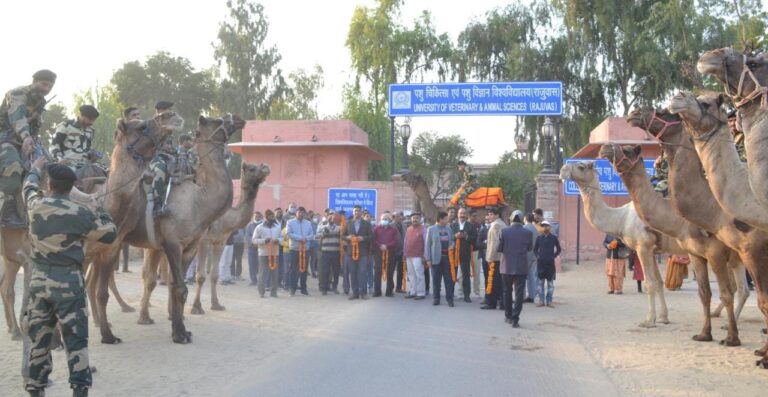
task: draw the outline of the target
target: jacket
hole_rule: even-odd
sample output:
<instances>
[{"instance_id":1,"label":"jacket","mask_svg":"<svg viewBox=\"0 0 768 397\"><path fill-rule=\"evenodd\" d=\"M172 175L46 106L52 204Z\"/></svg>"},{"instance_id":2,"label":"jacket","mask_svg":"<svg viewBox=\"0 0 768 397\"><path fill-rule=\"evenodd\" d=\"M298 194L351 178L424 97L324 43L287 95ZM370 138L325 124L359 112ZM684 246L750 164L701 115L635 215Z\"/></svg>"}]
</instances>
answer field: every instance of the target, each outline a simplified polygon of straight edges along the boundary
<instances>
[{"instance_id":1,"label":"jacket","mask_svg":"<svg viewBox=\"0 0 768 397\"><path fill-rule=\"evenodd\" d=\"M269 255L268 247L265 241L268 237L272 242L270 243L274 245L274 254L278 254L278 248L283 240L279 222L275 222L271 227L267 226L267 222L263 222L256 227L252 240L252 243L258 247L260 257Z\"/></svg>"},{"instance_id":2,"label":"jacket","mask_svg":"<svg viewBox=\"0 0 768 397\"><path fill-rule=\"evenodd\" d=\"M504 259L500 267L500 273L508 275L528 275L528 253L533 249L532 233L524 228L522 224L514 222L511 226L504 229L499 243L498 252L502 252Z\"/></svg>"},{"instance_id":3,"label":"jacket","mask_svg":"<svg viewBox=\"0 0 768 397\"><path fill-rule=\"evenodd\" d=\"M555 274L555 258L561 253L561 249L558 238L552 234L547 235L543 234L536 238L533 251L537 258L537 270L539 278L546 279L554 278Z\"/></svg>"},{"instance_id":4,"label":"jacket","mask_svg":"<svg viewBox=\"0 0 768 397\"><path fill-rule=\"evenodd\" d=\"M452 235L460 232L464 232L466 236L459 240L460 257L460 261L465 263L471 261L471 254L473 245L476 243L477 237L477 228L470 222L465 220L463 230L461 230L459 221L451 224Z\"/></svg>"},{"instance_id":5,"label":"jacket","mask_svg":"<svg viewBox=\"0 0 768 397\"><path fill-rule=\"evenodd\" d=\"M531 223L528 223L523 226L526 230L528 230L532 232L532 238L535 244L536 241L540 234L537 229L535 224ZM537 257L533 250L528 253L528 258L529 262L533 262L533 261L537 260Z\"/></svg>"},{"instance_id":6,"label":"jacket","mask_svg":"<svg viewBox=\"0 0 768 397\"><path fill-rule=\"evenodd\" d=\"M435 264L439 263L442 257L441 250L442 249L439 234L441 226L436 224L427 229L427 235L424 253L426 261ZM453 249L455 245L454 238L450 228L447 224L444 228L447 230L449 238L449 250Z\"/></svg>"},{"instance_id":7,"label":"jacket","mask_svg":"<svg viewBox=\"0 0 768 397\"><path fill-rule=\"evenodd\" d=\"M314 239L314 229L311 222L306 219L299 220L298 218L294 218L289 220L286 226L287 234L290 240L289 245L290 250L299 251L299 241L306 241L306 249L310 248L309 240Z\"/></svg>"},{"instance_id":8,"label":"jacket","mask_svg":"<svg viewBox=\"0 0 768 397\"><path fill-rule=\"evenodd\" d=\"M625 245L621 239L617 237L607 234L604 240L603 244L606 249L606 259L620 259L619 254L619 249L625 247ZM610 249L609 244L613 239L617 240L618 245L616 249Z\"/></svg>"},{"instance_id":9,"label":"jacket","mask_svg":"<svg viewBox=\"0 0 768 397\"><path fill-rule=\"evenodd\" d=\"M502 233L502 230L507 226L501 219L497 219L497 220L490 224L487 235L486 258L486 262L495 262L498 264L502 256L498 249Z\"/></svg>"},{"instance_id":10,"label":"jacket","mask_svg":"<svg viewBox=\"0 0 768 397\"><path fill-rule=\"evenodd\" d=\"M362 219L359 220L359 231L355 231L355 219L349 219L346 224L345 236L355 236L362 237L362 241L359 241L360 256L366 256L369 254L371 245L373 238L373 228L370 223ZM351 242L347 240L347 246L345 251L347 255L351 254Z\"/></svg>"}]
</instances>

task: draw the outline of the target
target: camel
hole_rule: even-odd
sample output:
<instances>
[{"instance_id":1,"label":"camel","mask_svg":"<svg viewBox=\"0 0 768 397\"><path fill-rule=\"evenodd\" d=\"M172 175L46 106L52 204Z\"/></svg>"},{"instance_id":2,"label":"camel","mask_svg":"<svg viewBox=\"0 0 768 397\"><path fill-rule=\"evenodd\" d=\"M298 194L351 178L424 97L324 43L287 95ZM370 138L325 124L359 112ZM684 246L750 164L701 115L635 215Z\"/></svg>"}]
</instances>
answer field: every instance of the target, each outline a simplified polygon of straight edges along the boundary
<instances>
[{"instance_id":1,"label":"camel","mask_svg":"<svg viewBox=\"0 0 768 397\"><path fill-rule=\"evenodd\" d=\"M753 56L741 53L731 48L723 48L705 52L698 60L697 68L700 73L712 75L723 84L726 94L731 97L735 105L739 109L741 124L744 132L749 184L756 199L763 207L764 213L768 212L768 114L765 109L768 99L768 88L765 83L768 78L768 55L764 54Z\"/></svg>"},{"instance_id":2,"label":"camel","mask_svg":"<svg viewBox=\"0 0 768 397\"><path fill-rule=\"evenodd\" d=\"M18 271L23 267L26 275L28 268L27 263L24 259L17 251L22 247L29 249L29 241L27 235L28 229L1 228L0 231L1 246L3 259L3 273L0 277L0 293L3 303L6 322L12 340L21 340L21 334L15 312L15 284Z\"/></svg>"},{"instance_id":3,"label":"camel","mask_svg":"<svg viewBox=\"0 0 768 397\"><path fill-rule=\"evenodd\" d=\"M174 132L182 129L183 121L175 112L166 112L146 121L118 122L114 149L111 158L111 175L107 181L103 205L109 212L118 228L118 240L113 244L87 244L86 249L86 261L91 263L90 273L87 284L88 294L94 314L94 320L99 324L103 343L112 344L122 341L111 332L107 319L106 306L109 298L108 287L110 280L114 278L114 266L123 240L136 228L144 210L146 197L141 188L141 181L144 176L148 164L154 155L161 142Z\"/></svg>"},{"instance_id":4,"label":"camel","mask_svg":"<svg viewBox=\"0 0 768 397\"><path fill-rule=\"evenodd\" d=\"M188 293L184 277L187 268L197 252L200 240L214 221L218 218L231 206L233 194L231 179L228 172L224 156L227 140L237 129L241 129L245 122L238 118L213 119L200 116L195 138L200 161L196 176L196 182L185 181L175 186L169 200L170 216L152 221L151 211L147 211L147 217L139 219L137 226L128 236L130 244L150 249L145 259L143 274L144 278L144 290L141 302L139 324L154 324L148 312L149 298L156 285L157 267L161 256L164 252L170 266L171 280L169 287L173 342L183 344L191 342L191 333L187 331L183 321L183 309ZM113 255L118 255L115 248ZM263 165L257 167L264 169Z\"/></svg>"},{"instance_id":5,"label":"camel","mask_svg":"<svg viewBox=\"0 0 768 397\"><path fill-rule=\"evenodd\" d=\"M421 210L427 222L433 223L437 221L437 216L438 212L444 210L436 205L431 198L428 185L422 176L414 173L409 172L400 175L401 180L405 181L414 192L418 200L421 207ZM507 206L502 209L501 219L508 221L513 209ZM479 219L483 219L487 211L486 209L478 209Z\"/></svg>"},{"instance_id":6,"label":"camel","mask_svg":"<svg viewBox=\"0 0 768 397\"><path fill-rule=\"evenodd\" d=\"M233 231L245 227L252 218L255 202L259 187L270 173L269 167L264 165L252 165L243 163L239 201L235 207L230 208L219 218L212 223L206 234L201 240L201 246L198 252L198 265L196 271L196 282L197 286L194 301L191 310L191 314L204 314L200 299L202 287L205 281L206 261L210 258L211 298L211 310L225 310L225 307L220 304L217 296L218 268L218 263L222 253L224 244L228 237ZM213 254L209 257L207 252L210 248Z\"/></svg>"},{"instance_id":7,"label":"camel","mask_svg":"<svg viewBox=\"0 0 768 397\"><path fill-rule=\"evenodd\" d=\"M564 165L561 169L560 178L564 180L571 179L578 185L584 206L585 217L592 226L605 233L621 238L625 244L637 252L646 278L649 309L645 321L639 324L640 327L651 328L656 326L656 298L658 297L660 305L659 321L665 324L669 324L667 307L664 297L660 271L654 255L660 252L683 255L688 254L675 240L648 227L640 218L632 202L616 208L608 206L604 201L594 163L587 161L581 161Z\"/></svg>"},{"instance_id":8,"label":"camel","mask_svg":"<svg viewBox=\"0 0 768 397\"><path fill-rule=\"evenodd\" d=\"M696 99L691 93L681 92L671 99L668 108L672 113L678 113L684 122L687 132L693 136L694 145L701 159L703 167L707 174L707 181L719 204L728 212L729 208L723 206L723 200L741 201L743 206L752 209L761 207L752 194L742 194L748 185L744 173L732 172L737 164L743 166L739 160L731 136L720 107L723 100L722 95L705 94ZM758 306L768 322L768 264L744 261L754 280L758 296ZM768 343L759 351L755 351L763 357L757 363L768 370ZM739 223L755 225L755 219L760 217L760 213L754 213L751 218L735 215ZM768 256L768 245L753 248L761 259ZM725 199L725 196L732 196L742 200Z\"/></svg>"},{"instance_id":9,"label":"camel","mask_svg":"<svg viewBox=\"0 0 768 397\"><path fill-rule=\"evenodd\" d=\"M707 267L707 262L716 274L720 292L720 299L725 305L728 317L728 336L720 343L727 346L740 346L733 303L733 297L735 286L728 269L728 263L736 261L736 253L712 235L681 217L673 208L669 200L662 197L654 190L647 176L641 155L642 147L638 145L632 146L622 146L615 144L604 144L600 150L600 156L608 159L619 174L629 193L639 217L650 227L676 240L679 245L688 252L697 280L700 298L704 311L704 325L700 334L693 337L694 341L712 341L710 304L711 296Z\"/></svg>"},{"instance_id":10,"label":"camel","mask_svg":"<svg viewBox=\"0 0 768 397\"><path fill-rule=\"evenodd\" d=\"M715 199L705 179L701 163L690 138L685 136L679 116L670 114L666 109L655 109L648 107L643 107L632 110L627 118L627 122L632 126L644 129L659 140L669 163L669 174L670 198L673 206L683 218L711 233L737 253L741 259L740 267L731 268L737 289L737 302L735 311L737 320L749 295L745 280L745 262L762 263L766 258L755 257L757 253L752 251L756 247L768 244L768 233L741 223L741 227L737 227L737 220L724 212ZM721 305L714 311L713 316L717 317L725 305Z\"/></svg>"}]
</instances>

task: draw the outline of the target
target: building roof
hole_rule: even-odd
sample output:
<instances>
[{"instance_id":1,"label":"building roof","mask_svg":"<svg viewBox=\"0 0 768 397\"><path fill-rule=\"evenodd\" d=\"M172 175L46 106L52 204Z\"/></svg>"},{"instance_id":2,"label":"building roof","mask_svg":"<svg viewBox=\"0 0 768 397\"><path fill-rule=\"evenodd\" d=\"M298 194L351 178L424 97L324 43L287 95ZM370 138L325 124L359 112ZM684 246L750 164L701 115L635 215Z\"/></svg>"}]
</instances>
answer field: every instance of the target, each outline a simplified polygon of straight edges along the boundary
<instances>
[{"instance_id":1,"label":"building roof","mask_svg":"<svg viewBox=\"0 0 768 397\"><path fill-rule=\"evenodd\" d=\"M641 145L645 148L658 148L659 144L653 137L644 130L640 128L630 126L623 117L608 117L595 128L591 131L589 143L575 153L570 157L577 158L596 158L602 145L608 143L613 143L629 145Z\"/></svg>"},{"instance_id":2,"label":"building roof","mask_svg":"<svg viewBox=\"0 0 768 397\"><path fill-rule=\"evenodd\" d=\"M322 148L345 147L352 150L361 156L367 157L370 160L385 160L384 156L365 145L356 142L348 141L328 141L324 142L320 141L315 142L309 141L303 142L298 141L294 142L243 142L233 143L228 145L234 153L242 154L244 149L249 148L313 148L317 149Z\"/></svg>"}]
</instances>

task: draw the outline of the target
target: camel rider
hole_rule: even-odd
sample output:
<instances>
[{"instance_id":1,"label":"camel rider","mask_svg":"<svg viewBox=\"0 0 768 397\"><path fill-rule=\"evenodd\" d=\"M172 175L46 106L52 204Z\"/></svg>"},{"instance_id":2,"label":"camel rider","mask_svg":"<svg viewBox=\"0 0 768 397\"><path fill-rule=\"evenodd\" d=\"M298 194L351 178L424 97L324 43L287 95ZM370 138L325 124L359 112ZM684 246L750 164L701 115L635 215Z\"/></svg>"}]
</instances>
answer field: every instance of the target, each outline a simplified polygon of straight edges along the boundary
<instances>
[{"instance_id":1,"label":"camel rider","mask_svg":"<svg viewBox=\"0 0 768 397\"><path fill-rule=\"evenodd\" d=\"M477 175L473 172L472 167L468 165L463 160L458 162L458 170L461 175L463 182L461 186L463 190L459 196L458 205L460 207L466 207L464 203L465 198L479 187L477 180Z\"/></svg>"},{"instance_id":2,"label":"camel rider","mask_svg":"<svg viewBox=\"0 0 768 397\"><path fill-rule=\"evenodd\" d=\"M42 123L41 118L46 103L45 96L49 94L56 81L56 74L48 70L40 70L33 75L33 81L31 85L15 88L6 93L0 107L0 202L0 217L2 226L12 228L23 228L27 226L23 214L23 205L19 200L24 170L23 161L30 158L38 142L38 133Z\"/></svg>"},{"instance_id":3,"label":"camel rider","mask_svg":"<svg viewBox=\"0 0 768 397\"><path fill-rule=\"evenodd\" d=\"M174 160L176 153L171 137L168 137L161 145L157 153L149 164L149 169L153 175L153 180L152 184L154 208L153 209L153 216L157 218L169 215L169 211L165 207L165 202L168 180L172 172L168 167ZM167 101L159 101L155 107L157 115L170 111L174 103Z\"/></svg>"},{"instance_id":4,"label":"camel rider","mask_svg":"<svg viewBox=\"0 0 768 397\"><path fill-rule=\"evenodd\" d=\"M668 193L668 163L666 158L663 152L655 161L654 164L654 168L655 172L653 177L651 178L651 182L654 183L654 190L662 194L663 197L666 197Z\"/></svg>"},{"instance_id":5,"label":"camel rider","mask_svg":"<svg viewBox=\"0 0 768 397\"><path fill-rule=\"evenodd\" d=\"M196 149L194 146L194 142L191 135L188 133L186 134L182 134L179 138L179 144L177 160L178 168L183 175L194 175L196 171L198 163L198 157Z\"/></svg>"},{"instance_id":6,"label":"camel rider","mask_svg":"<svg viewBox=\"0 0 768 397\"><path fill-rule=\"evenodd\" d=\"M735 109L729 112L727 116L727 122L734 139L735 144L739 157L742 162L746 162L745 139L744 133L741 128L741 125L738 119L737 110Z\"/></svg>"},{"instance_id":7,"label":"camel rider","mask_svg":"<svg viewBox=\"0 0 768 397\"><path fill-rule=\"evenodd\" d=\"M79 168L91 162L93 155L91 151L92 143L95 131L92 127L95 121L100 116L98 111L93 105L84 105L79 108L79 117L75 120L67 120L59 124L56 128L54 137L52 141L52 149L51 153L57 161L74 169Z\"/></svg>"}]
</instances>

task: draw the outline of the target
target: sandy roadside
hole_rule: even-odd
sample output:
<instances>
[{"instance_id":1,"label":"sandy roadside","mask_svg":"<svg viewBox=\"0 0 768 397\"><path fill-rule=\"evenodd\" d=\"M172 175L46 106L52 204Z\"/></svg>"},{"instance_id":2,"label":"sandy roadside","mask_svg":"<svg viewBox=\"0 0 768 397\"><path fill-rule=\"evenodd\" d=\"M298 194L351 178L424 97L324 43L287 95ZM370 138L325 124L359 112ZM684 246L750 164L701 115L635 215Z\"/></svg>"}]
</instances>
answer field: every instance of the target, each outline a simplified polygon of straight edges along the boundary
<instances>
[{"instance_id":1,"label":"sandy roadside","mask_svg":"<svg viewBox=\"0 0 768 397\"><path fill-rule=\"evenodd\" d=\"M690 339L701 327L701 311L694 281L686 280L682 291L666 293L672 323L652 329L637 328L637 324L645 317L646 295L636 294L633 280L625 281L625 294L621 296L605 295L606 283L599 262L580 266L566 265L567 271L558 275L554 310L525 305L521 324L528 329L526 340L545 349L562 334L578 341L624 395L637 396L763 395L768 388L768 371L755 368L752 352L765 341L759 331L763 324L752 294L745 308L740 323L741 347L724 348L715 342L697 343ZM228 395L229 388L269 365L270 359L299 346L329 324L353 318L365 302L347 302L344 296L318 296L316 279L310 279L310 297L260 299L255 289L244 282L220 288L220 297L227 310L222 312L207 311L203 316L186 315L187 326L193 333L193 344L182 346L170 343L170 327L165 310L167 290L161 286L155 291L151 313L157 324L150 326L136 325L137 313L124 314L114 305L110 305L110 320L117 335L125 342L115 346L100 345L97 338L91 344L91 361L98 369L92 396L213 396ZM0 396L22 395L19 372L21 344L0 334ZM141 293L138 262L132 262L133 273L117 274L119 287L128 303L138 305ZM68 396L65 359L61 351L54 354L53 386L47 391L49 396ZM501 321L500 312L488 313L490 325L498 324L498 335L510 335L511 329ZM717 341L725 336L724 319L715 319L713 333ZM462 311L479 309L457 305L456 326L460 325ZM403 310L409 310L408 300L396 299L386 304L401 305ZM203 299L206 309L210 301L206 292ZM91 336L98 336L98 330L91 325ZM534 350L509 354L538 354Z\"/></svg>"}]
</instances>

